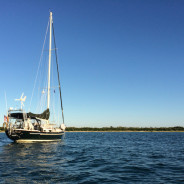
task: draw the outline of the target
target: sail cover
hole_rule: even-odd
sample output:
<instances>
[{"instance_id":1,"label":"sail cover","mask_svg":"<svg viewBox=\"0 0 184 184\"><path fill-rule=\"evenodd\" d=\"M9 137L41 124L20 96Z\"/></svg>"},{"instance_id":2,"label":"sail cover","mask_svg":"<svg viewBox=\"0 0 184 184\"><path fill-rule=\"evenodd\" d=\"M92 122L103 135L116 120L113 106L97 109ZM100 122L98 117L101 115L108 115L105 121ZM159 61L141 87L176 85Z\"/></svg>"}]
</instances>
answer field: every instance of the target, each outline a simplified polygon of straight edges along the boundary
<instances>
[{"instance_id":1,"label":"sail cover","mask_svg":"<svg viewBox=\"0 0 184 184\"><path fill-rule=\"evenodd\" d=\"M46 109L43 113L39 114L30 113L32 112L27 113L27 117L32 119L41 118L39 119L44 119L48 120L50 115L50 113L49 109Z\"/></svg>"},{"instance_id":2,"label":"sail cover","mask_svg":"<svg viewBox=\"0 0 184 184\"><path fill-rule=\"evenodd\" d=\"M50 115L50 113L49 109L46 109L43 113L39 114L35 114L30 112L28 113L24 113L27 114L27 118L35 119L40 118L38 119L43 119L48 120ZM23 117L24 117L22 112L20 113L9 113L8 117L9 116L11 118L19 119L23 119Z\"/></svg>"}]
</instances>

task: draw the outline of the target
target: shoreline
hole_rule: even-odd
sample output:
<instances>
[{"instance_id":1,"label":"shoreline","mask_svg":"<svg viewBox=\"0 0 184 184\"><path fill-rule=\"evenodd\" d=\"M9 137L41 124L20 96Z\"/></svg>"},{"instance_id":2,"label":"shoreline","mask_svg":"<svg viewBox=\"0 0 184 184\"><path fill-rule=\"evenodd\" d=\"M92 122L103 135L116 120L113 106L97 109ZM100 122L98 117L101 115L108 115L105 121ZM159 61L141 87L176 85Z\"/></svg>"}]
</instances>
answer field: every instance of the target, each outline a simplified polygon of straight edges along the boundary
<instances>
[{"instance_id":1,"label":"shoreline","mask_svg":"<svg viewBox=\"0 0 184 184\"><path fill-rule=\"evenodd\" d=\"M64 131L67 132L184 132L184 131Z\"/></svg>"},{"instance_id":2,"label":"shoreline","mask_svg":"<svg viewBox=\"0 0 184 184\"><path fill-rule=\"evenodd\" d=\"M78 133L83 132L98 132L102 133L105 132L105 133L110 132L184 132L184 131L64 131L67 132L80 132ZM5 133L5 131L0 131L0 133Z\"/></svg>"}]
</instances>

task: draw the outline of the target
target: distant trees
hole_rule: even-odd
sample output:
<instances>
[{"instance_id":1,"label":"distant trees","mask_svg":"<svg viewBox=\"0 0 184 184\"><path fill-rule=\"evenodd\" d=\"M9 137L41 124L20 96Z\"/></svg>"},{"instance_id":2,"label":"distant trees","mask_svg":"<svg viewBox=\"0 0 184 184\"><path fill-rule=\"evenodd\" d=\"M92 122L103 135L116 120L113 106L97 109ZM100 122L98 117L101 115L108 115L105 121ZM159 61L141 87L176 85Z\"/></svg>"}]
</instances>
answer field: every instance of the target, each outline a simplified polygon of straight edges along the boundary
<instances>
[{"instance_id":1,"label":"distant trees","mask_svg":"<svg viewBox=\"0 0 184 184\"><path fill-rule=\"evenodd\" d=\"M4 127L0 127L0 131L4 131Z\"/></svg>"},{"instance_id":2,"label":"distant trees","mask_svg":"<svg viewBox=\"0 0 184 184\"><path fill-rule=\"evenodd\" d=\"M109 132L114 131L120 132L121 131L141 132L141 131L148 132L153 132L153 131L155 132L160 131L167 132L167 131L171 132L178 131L183 131L184 133L184 127L179 126L171 127L122 127L118 126L120 127L116 127L110 126L112 127L104 127L100 128L90 127L66 127L66 131L97 131L102 132L102 131L106 132L105 131ZM0 131L4 131L4 127L0 127Z\"/></svg>"},{"instance_id":3,"label":"distant trees","mask_svg":"<svg viewBox=\"0 0 184 184\"><path fill-rule=\"evenodd\" d=\"M109 127L96 128L90 127L66 127L66 131L146 131L150 132L155 131L184 131L184 127L177 126L175 127L111 127L113 126Z\"/></svg>"}]
</instances>

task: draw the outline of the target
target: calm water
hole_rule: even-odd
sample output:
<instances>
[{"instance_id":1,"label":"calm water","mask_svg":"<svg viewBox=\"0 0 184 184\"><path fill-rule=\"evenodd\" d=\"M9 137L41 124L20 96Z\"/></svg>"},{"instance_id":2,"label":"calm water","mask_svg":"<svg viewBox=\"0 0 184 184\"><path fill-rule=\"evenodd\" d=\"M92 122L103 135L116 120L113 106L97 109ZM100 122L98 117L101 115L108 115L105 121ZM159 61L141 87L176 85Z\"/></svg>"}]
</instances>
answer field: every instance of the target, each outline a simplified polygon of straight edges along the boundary
<instances>
[{"instance_id":1,"label":"calm water","mask_svg":"<svg viewBox=\"0 0 184 184\"><path fill-rule=\"evenodd\" d=\"M8 139L4 133L0 133L0 183L184 183L184 133L128 133L130 132L122 133L98 133L94 132L88 133L66 133L64 141L57 143L39 143L19 144L13 143Z\"/></svg>"}]
</instances>

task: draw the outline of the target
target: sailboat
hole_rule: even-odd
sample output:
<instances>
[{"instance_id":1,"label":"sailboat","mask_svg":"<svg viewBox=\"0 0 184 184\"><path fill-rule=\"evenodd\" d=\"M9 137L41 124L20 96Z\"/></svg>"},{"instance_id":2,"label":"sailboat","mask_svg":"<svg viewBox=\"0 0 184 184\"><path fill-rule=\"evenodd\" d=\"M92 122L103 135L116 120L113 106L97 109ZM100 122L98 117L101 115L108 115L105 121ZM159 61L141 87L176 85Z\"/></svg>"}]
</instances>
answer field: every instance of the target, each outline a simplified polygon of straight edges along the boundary
<instances>
[{"instance_id":1,"label":"sailboat","mask_svg":"<svg viewBox=\"0 0 184 184\"><path fill-rule=\"evenodd\" d=\"M65 131L64 117L63 112L63 108L61 94L61 88L59 74L59 70L57 58L57 54L56 55L57 74L58 80L58 85L60 97L60 101L62 116L62 123L59 127L55 127L55 125L51 123L49 119L50 117L50 93L51 85L50 87L51 66L51 62L52 40L52 33L54 37L55 51L56 54L56 49L55 38L53 25L52 12L50 12L49 23L50 27L49 48L49 52L48 73L47 98L47 108L43 113L37 114L30 112L25 112L23 109L24 103L27 97L22 94L23 95L19 98L21 99L15 99L21 102L21 108L17 110L12 108L11 107L8 111L7 121L5 124L5 132L7 136L7 137L16 142L28 142L49 141L60 141L64 135Z\"/></svg>"}]
</instances>

